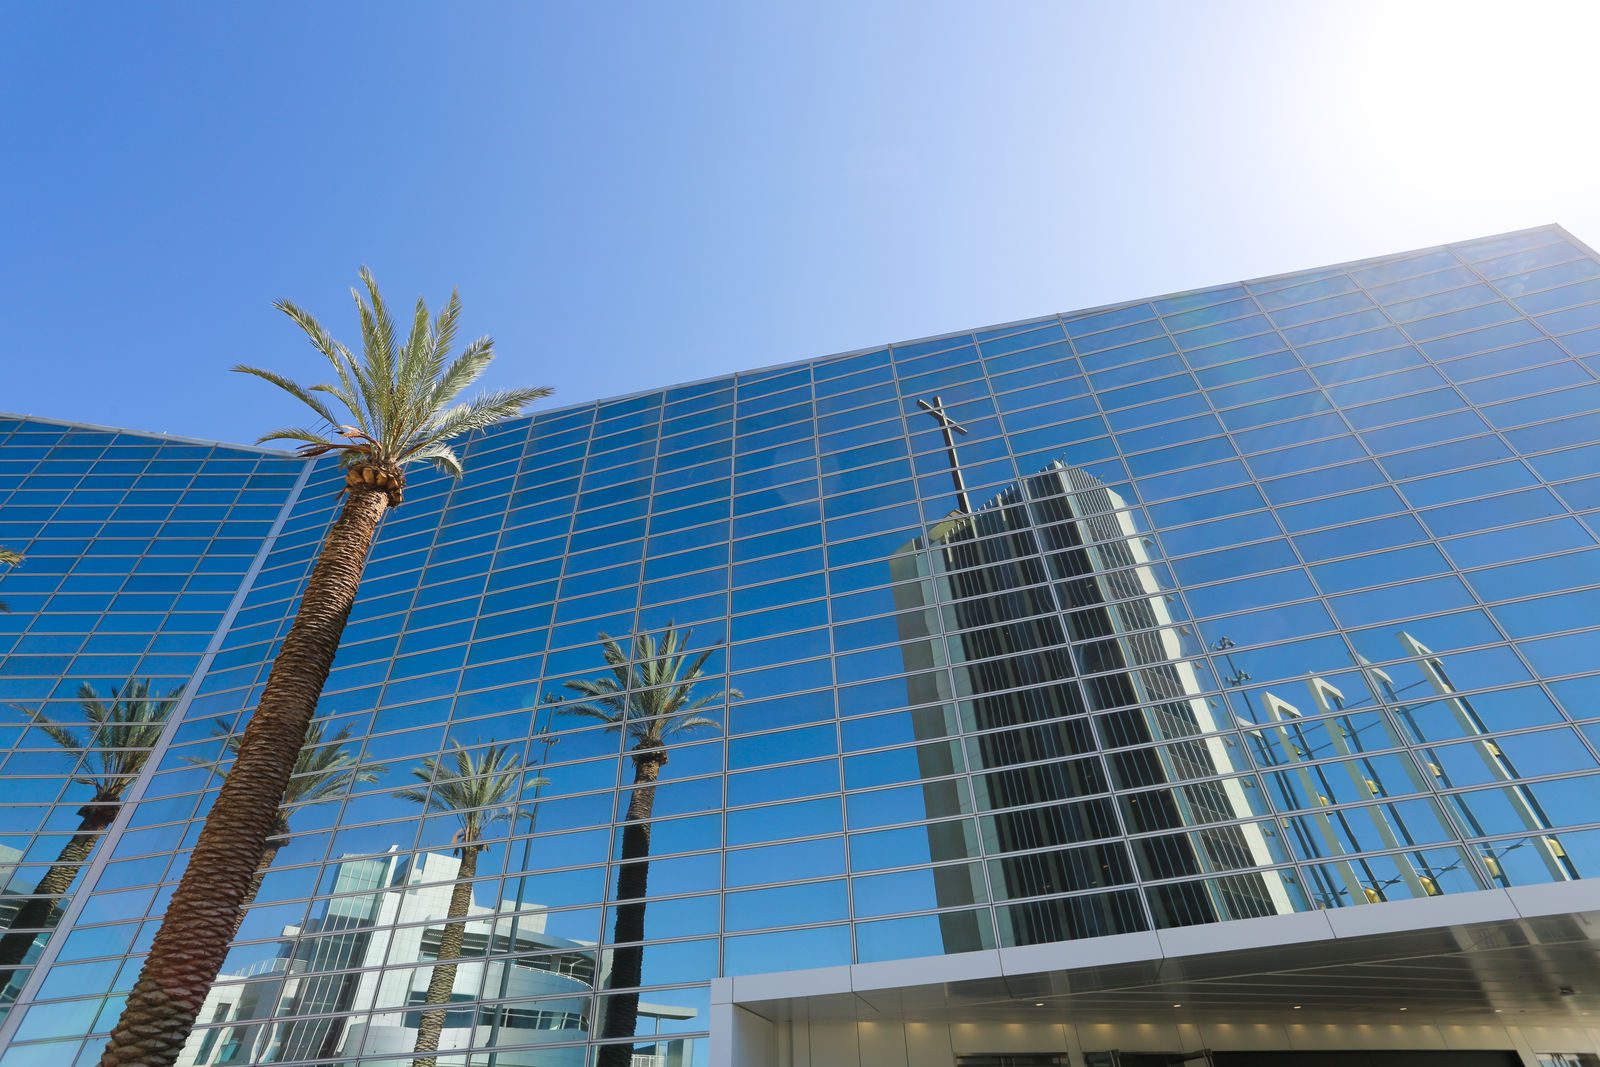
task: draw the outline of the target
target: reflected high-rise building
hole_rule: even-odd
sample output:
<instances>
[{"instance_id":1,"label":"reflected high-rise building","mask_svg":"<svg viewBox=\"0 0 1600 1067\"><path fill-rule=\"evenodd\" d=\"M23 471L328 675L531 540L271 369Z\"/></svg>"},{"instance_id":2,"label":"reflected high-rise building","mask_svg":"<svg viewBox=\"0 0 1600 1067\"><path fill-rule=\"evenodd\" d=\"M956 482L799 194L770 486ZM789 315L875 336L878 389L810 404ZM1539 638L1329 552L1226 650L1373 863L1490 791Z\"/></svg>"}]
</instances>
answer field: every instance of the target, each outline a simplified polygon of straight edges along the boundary
<instances>
[{"instance_id":1,"label":"reflected high-rise building","mask_svg":"<svg viewBox=\"0 0 1600 1067\"><path fill-rule=\"evenodd\" d=\"M1107 890L1133 883L1135 862L1152 878L1176 878L1271 866L1288 860L1273 824L1249 821L1266 813L1251 779L1236 777L1249 766L1222 731L1232 724L1212 691L1191 629L1173 617L1174 592L1159 578L1127 501L1091 473L1058 461L967 514L954 513L891 561L909 671L948 660L954 672L963 730L975 733L964 747L984 832L990 887L999 899L1061 896L1007 907L1002 922L1019 945L1145 929L1137 893ZM1191 884L1151 900L1183 924L1291 912L1306 906L1292 874L1257 872ZM937 675L924 672L910 675L910 702L918 706L938 701ZM1119 806L1109 795L1114 781L1118 789L1140 789ZM947 899L961 903L965 885Z\"/></svg>"}]
</instances>

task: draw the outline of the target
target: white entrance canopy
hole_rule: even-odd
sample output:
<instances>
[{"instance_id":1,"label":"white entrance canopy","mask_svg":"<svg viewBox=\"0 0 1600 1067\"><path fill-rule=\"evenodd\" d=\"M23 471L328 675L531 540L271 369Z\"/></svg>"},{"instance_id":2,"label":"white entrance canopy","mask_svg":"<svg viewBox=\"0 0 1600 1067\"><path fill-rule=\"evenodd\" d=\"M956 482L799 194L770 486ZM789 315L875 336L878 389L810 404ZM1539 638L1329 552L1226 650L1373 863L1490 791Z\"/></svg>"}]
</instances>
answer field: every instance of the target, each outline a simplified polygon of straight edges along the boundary
<instances>
[{"instance_id":1,"label":"white entrance canopy","mask_svg":"<svg viewBox=\"0 0 1600 1067\"><path fill-rule=\"evenodd\" d=\"M1600 889L1586 882L1568 882L940 957L721 979L713 987L711 1067L951 1067L966 1056L1068 1053L1073 1064L1100 1050L1513 1049L1531 1064L1537 1051L1600 1052Z\"/></svg>"}]
</instances>

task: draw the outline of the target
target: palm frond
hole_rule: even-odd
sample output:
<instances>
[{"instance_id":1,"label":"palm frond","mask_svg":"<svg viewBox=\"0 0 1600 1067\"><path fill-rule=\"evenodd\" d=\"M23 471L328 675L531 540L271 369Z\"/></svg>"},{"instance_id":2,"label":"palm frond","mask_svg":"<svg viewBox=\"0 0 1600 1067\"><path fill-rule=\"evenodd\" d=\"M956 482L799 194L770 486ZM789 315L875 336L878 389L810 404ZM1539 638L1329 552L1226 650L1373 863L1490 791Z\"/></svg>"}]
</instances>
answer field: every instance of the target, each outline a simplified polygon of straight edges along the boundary
<instances>
[{"instance_id":1,"label":"palm frond","mask_svg":"<svg viewBox=\"0 0 1600 1067\"><path fill-rule=\"evenodd\" d=\"M696 713L710 705L739 695L735 689L695 698L694 693L704 679L703 670L714 650L688 653L693 632L670 623L659 635L644 633L635 635L630 654L617 639L601 632L602 652L611 676L567 681L565 687L587 698L584 702L561 706L561 713L605 723L609 728L625 731L639 750L662 748L670 738L694 732L721 730L720 723Z\"/></svg>"},{"instance_id":2,"label":"palm frond","mask_svg":"<svg viewBox=\"0 0 1600 1067\"><path fill-rule=\"evenodd\" d=\"M431 333L428 359L422 366L425 381L431 382L438 378L446 365L459 329L461 306L458 291L452 290L451 296L436 318Z\"/></svg>"},{"instance_id":3,"label":"palm frond","mask_svg":"<svg viewBox=\"0 0 1600 1067\"><path fill-rule=\"evenodd\" d=\"M0 565L14 566L22 563L24 560L23 554L7 548L0 547Z\"/></svg>"},{"instance_id":4,"label":"palm frond","mask_svg":"<svg viewBox=\"0 0 1600 1067\"><path fill-rule=\"evenodd\" d=\"M339 379L340 392L336 394L347 407L360 429L370 434L372 430L359 404L355 402L356 388L349 367L353 361L347 349L332 338L326 329L308 312L285 299L274 302L274 307L286 314L301 327L313 344L329 361ZM331 393L333 388L313 387L314 391L320 388Z\"/></svg>"},{"instance_id":5,"label":"palm frond","mask_svg":"<svg viewBox=\"0 0 1600 1067\"><path fill-rule=\"evenodd\" d=\"M395 330L385 302L369 268L364 265L360 269L359 274L370 298L372 327L370 332L364 329L366 344L366 361L371 370L374 381L389 384L395 380Z\"/></svg>"},{"instance_id":6,"label":"palm frond","mask_svg":"<svg viewBox=\"0 0 1600 1067\"><path fill-rule=\"evenodd\" d=\"M485 335L473 341L438 375L432 394L432 403L437 408L449 403L482 375L494 358L493 339Z\"/></svg>"},{"instance_id":7,"label":"palm frond","mask_svg":"<svg viewBox=\"0 0 1600 1067\"><path fill-rule=\"evenodd\" d=\"M423 758L412 769L413 776L429 785L426 789L404 789L393 794L403 799L421 805L425 811L453 812L463 825L459 841L463 847L479 841L487 824L511 818L523 772L519 750L511 744L498 745L492 742L482 748L470 749L453 741L449 752Z\"/></svg>"},{"instance_id":8,"label":"palm frond","mask_svg":"<svg viewBox=\"0 0 1600 1067\"><path fill-rule=\"evenodd\" d=\"M573 679L565 683L566 688L583 696L604 703L611 703L626 693L627 687L615 679L602 677L594 679Z\"/></svg>"},{"instance_id":9,"label":"palm frond","mask_svg":"<svg viewBox=\"0 0 1600 1067\"><path fill-rule=\"evenodd\" d=\"M310 387L310 391L326 393L338 399L345 409L354 412L362 411L360 398L344 387L323 383Z\"/></svg>"},{"instance_id":10,"label":"palm frond","mask_svg":"<svg viewBox=\"0 0 1600 1067\"><path fill-rule=\"evenodd\" d=\"M736 688L731 688L723 692L694 699L682 705L678 710L684 714L692 714L710 706L719 705L729 700L741 699L744 695L742 691Z\"/></svg>"},{"instance_id":11,"label":"palm frond","mask_svg":"<svg viewBox=\"0 0 1600 1067\"><path fill-rule=\"evenodd\" d=\"M405 446L408 456L416 450L477 430L483 429L520 414L529 403L550 395L551 390L542 386L522 389L497 391L484 394L468 403L455 406L437 414L433 420L419 432L416 438Z\"/></svg>"},{"instance_id":12,"label":"palm frond","mask_svg":"<svg viewBox=\"0 0 1600 1067\"><path fill-rule=\"evenodd\" d=\"M411 454L412 461L428 461L440 472L452 477L459 477L465 472L459 457L451 447L441 442L419 449Z\"/></svg>"},{"instance_id":13,"label":"palm frond","mask_svg":"<svg viewBox=\"0 0 1600 1067\"><path fill-rule=\"evenodd\" d=\"M460 302L455 293L431 321L425 300L417 300L404 344L398 344L394 321L370 270L361 268L361 288L353 290L362 341L359 359L303 308L285 299L273 305L293 320L334 369L335 382L303 385L283 375L244 364L234 369L260 378L295 396L327 424L324 432L297 426L274 431L259 441L298 441L305 456L340 453L347 464L362 459L395 466L427 461L446 474L459 477L464 465L447 443L455 437L481 430L521 413L528 404L551 394L544 387L491 391L462 404L448 406L481 375L493 357L493 342L486 337L474 342L452 361L449 354L459 328ZM336 400L346 416L325 398Z\"/></svg>"},{"instance_id":14,"label":"palm frond","mask_svg":"<svg viewBox=\"0 0 1600 1067\"><path fill-rule=\"evenodd\" d=\"M707 717L697 716L673 716L668 719L661 729L662 736L670 736L678 733L704 729L711 730L720 730L720 724L714 720Z\"/></svg>"},{"instance_id":15,"label":"palm frond","mask_svg":"<svg viewBox=\"0 0 1600 1067\"><path fill-rule=\"evenodd\" d=\"M298 754L282 804L283 808L316 806L340 798L357 784L376 782L384 768L363 763L349 750L353 727L347 724L331 736L325 736L328 721L316 718L308 728L306 742ZM222 754L214 759L186 755L182 760L192 766L221 769L222 764L237 756L243 735L219 726L212 736L222 738Z\"/></svg>"},{"instance_id":16,"label":"palm frond","mask_svg":"<svg viewBox=\"0 0 1600 1067\"><path fill-rule=\"evenodd\" d=\"M310 408L331 428L338 424L336 418L324 403L314 395L311 390L276 372L244 364L238 364L230 369L234 372L254 376L270 383L290 394Z\"/></svg>"},{"instance_id":17,"label":"palm frond","mask_svg":"<svg viewBox=\"0 0 1600 1067\"><path fill-rule=\"evenodd\" d=\"M297 441L302 442L300 450L303 454L309 456L325 454L329 452L348 450L351 446L346 442L336 442L324 435L302 427L288 427L271 431L259 437L255 443L259 444L274 441Z\"/></svg>"},{"instance_id":18,"label":"palm frond","mask_svg":"<svg viewBox=\"0 0 1600 1067\"><path fill-rule=\"evenodd\" d=\"M49 720L41 710L33 713L33 724L52 741L65 750L80 756L89 746L89 741L83 736L64 726Z\"/></svg>"},{"instance_id":19,"label":"palm frond","mask_svg":"<svg viewBox=\"0 0 1600 1067\"><path fill-rule=\"evenodd\" d=\"M575 679L565 682L566 688L586 698L582 703L563 706L562 711L593 718L602 718L608 721L620 721L626 719L629 708L627 696L627 677L602 677L595 679Z\"/></svg>"},{"instance_id":20,"label":"palm frond","mask_svg":"<svg viewBox=\"0 0 1600 1067\"><path fill-rule=\"evenodd\" d=\"M80 772L73 780L94 789L99 800L118 800L144 767L184 689L181 685L165 696L153 695L151 681L130 679L119 686L109 701L102 699L95 687L86 683L78 688L79 705L91 726L86 733L70 729L50 719L42 710L29 712L31 722L60 747L79 758Z\"/></svg>"},{"instance_id":21,"label":"palm frond","mask_svg":"<svg viewBox=\"0 0 1600 1067\"><path fill-rule=\"evenodd\" d=\"M419 297L414 310L411 328L406 341L400 350L395 371L397 391L403 411L399 418L401 436L409 437L426 420L426 413L414 402L412 389L407 384L427 380L425 370L431 349L432 331L428 308L424 300Z\"/></svg>"},{"instance_id":22,"label":"palm frond","mask_svg":"<svg viewBox=\"0 0 1600 1067\"><path fill-rule=\"evenodd\" d=\"M381 770L361 766L353 755L341 754L341 762L322 770L314 771L291 778L285 797L285 804L300 807L314 806L341 798L356 784L369 784L378 782Z\"/></svg>"},{"instance_id":23,"label":"palm frond","mask_svg":"<svg viewBox=\"0 0 1600 1067\"><path fill-rule=\"evenodd\" d=\"M369 307L360 290L352 287L351 293L356 305L362 336L362 360L351 360L351 370L363 404L376 427L387 425L387 399L393 395L394 337L393 326L370 271L364 265L360 271L361 282L373 299L373 305Z\"/></svg>"},{"instance_id":24,"label":"palm frond","mask_svg":"<svg viewBox=\"0 0 1600 1067\"><path fill-rule=\"evenodd\" d=\"M563 705L562 713L603 723L612 728L618 728L624 720L624 715L619 712L609 711L587 704Z\"/></svg>"},{"instance_id":25,"label":"palm frond","mask_svg":"<svg viewBox=\"0 0 1600 1067\"><path fill-rule=\"evenodd\" d=\"M460 303L458 291L452 290L451 296L429 330L426 349L419 358L409 361L402 366L400 388L407 401L407 433L413 435L426 425L440 407L434 400L436 380L444 369L459 325Z\"/></svg>"}]
</instances>

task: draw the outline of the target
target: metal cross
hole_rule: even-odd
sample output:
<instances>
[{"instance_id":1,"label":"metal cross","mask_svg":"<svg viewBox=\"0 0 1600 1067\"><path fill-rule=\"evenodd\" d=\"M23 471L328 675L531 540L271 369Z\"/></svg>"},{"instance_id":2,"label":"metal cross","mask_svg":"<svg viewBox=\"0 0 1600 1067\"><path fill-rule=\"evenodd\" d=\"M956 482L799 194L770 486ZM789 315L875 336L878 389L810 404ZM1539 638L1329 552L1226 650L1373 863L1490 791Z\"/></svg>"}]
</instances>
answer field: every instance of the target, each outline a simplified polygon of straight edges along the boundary
<instances>
[{"instance_id":1,"label":"metal cross","mask_svg":"<svg viewBox=\"0 0 1600 1067\"><path fill-rule=\"evenodd\" d=\"M971 514L971 507L960 465L955 442L954 433L967 435L967 429L949 417L943 407L940 395L935 395L931 404L926 400L918 399L918 406L933 417L940 424L951 470L951 474L959 508L962 513Z\"/></svg>"}]
</instances>

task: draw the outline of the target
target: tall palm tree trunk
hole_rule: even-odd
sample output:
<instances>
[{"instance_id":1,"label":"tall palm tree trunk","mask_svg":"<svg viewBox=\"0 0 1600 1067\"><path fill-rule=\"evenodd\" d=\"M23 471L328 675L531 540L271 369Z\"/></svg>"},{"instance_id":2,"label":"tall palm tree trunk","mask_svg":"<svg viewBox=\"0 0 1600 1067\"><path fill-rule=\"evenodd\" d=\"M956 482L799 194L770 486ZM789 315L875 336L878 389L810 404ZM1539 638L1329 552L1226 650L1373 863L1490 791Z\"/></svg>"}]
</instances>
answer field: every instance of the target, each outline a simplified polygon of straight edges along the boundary
<instances>
[{"instance_id":1,"label":"tall palm tree trunk","mask_svg":"<svg viewBox=\"0 0 1600 1067\"><path fill-rule=\"evenodd\" d=\"M293 624L272 667L263 695L207 820L125 1008L99 1062L100 1067L170 1067L181 1053L205 998L222 965L279 812L280 806L358 591L361 576L380 521L391 500L383 488L353 485L324 543Z\"/></svg>"},{"instance_id":2,"label":"tall palm tree trunk","mask_svg":"<svg viewBox=\"0 0 1600 1067\"><path fill-rule=\"evenodd\" d=\"M34 896L21 906L9 924L9 930L0 940L0 967L8 968L0 973L0 991L6 987L15 973L14 969L24 958L37 939L41 929L50 926L56 915L62 898L70 888L105 829L115 818L119 806L90 804L80 808L80 826L60 852L56 860L33 889Z\"/></svg>"},{"instance_id":3,"label":"tall palm tree trunk","mask_svg":"<svg viewBox=\"0 0 1600 1067\"><path fill-rule=\"evenodd\" d=\"M635 787L627 812L628 823L623 832L622 860L618 877L618 904L613 932L613 943L642 942L645 935L645 897L647 890L652 814L657 782L665 756L664 750L654 749L645 753L635 752ZM608 996L602 1038L633 1038L636 1034L640 994L635 991ZM643 944L629 944L613 949L613 960L608 987L633 989L641 983ZM630 1067L633 1056L632 1044L604 1045L599 1054L596 1067Z\"/></svg>"},{"instance_id":4,"label":"tall palm tree trunk","mask_svg":"<svg viewBox=\"0 0 1600 1067\"><path fill-rule=\"evenodd\" d=\"M436 1005L422 1014L414 1050L418 1054L437 1052L457 974L456 960L460 957L466 926L464 920L472 901L472 883L481 846L467 846L462 849L460 866L447 911L448 922L443 931L436 964L432 971L425 1001L427 1005ZM437 1057L432 1055L417 1055L411 1067L436 1067Z\"/></svg>"}]
</instances>

